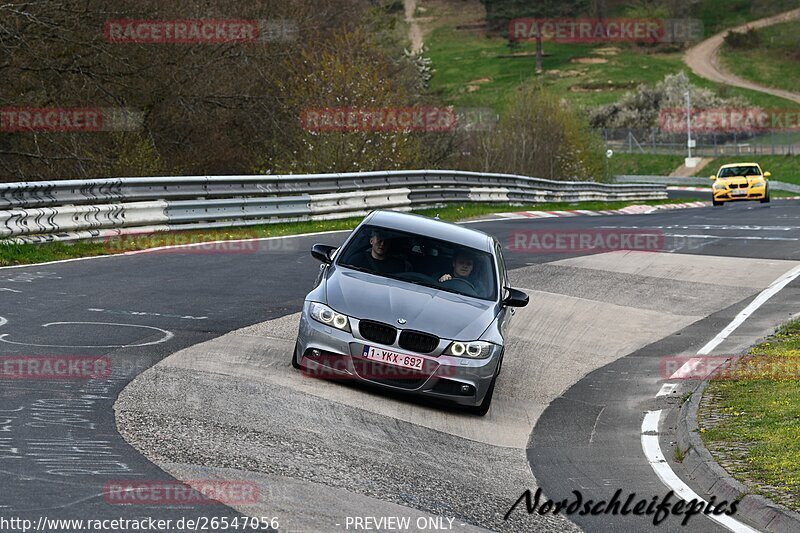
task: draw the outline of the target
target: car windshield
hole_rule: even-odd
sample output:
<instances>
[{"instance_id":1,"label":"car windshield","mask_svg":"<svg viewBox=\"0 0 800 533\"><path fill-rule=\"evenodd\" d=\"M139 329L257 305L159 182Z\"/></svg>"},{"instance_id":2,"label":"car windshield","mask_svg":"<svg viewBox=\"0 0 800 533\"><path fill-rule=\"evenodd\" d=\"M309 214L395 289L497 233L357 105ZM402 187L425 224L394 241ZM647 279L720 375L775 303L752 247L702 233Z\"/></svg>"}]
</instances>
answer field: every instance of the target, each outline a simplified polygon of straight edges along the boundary
<instances>
[{"instance_id":1,"label":"car windshield","mask_svg":"<svg viewBox=\"0 0 800 533\"><path fill-rule=\"evenodd\" d=\"M375 226L366 225L361 227L339 256L338 265L393 279L487 300L494 300L496 296L496 279L492 255L483 251L423 236Z\"/></svg>"},{"instance_id":2,"label":"car windshield","mask_svg":"<svg viewBox=\"0 0 800 533\"><path fill-rule=\"evenodd\" d=\"M761 175L761 173L758 168L758 167L750 165L744 165L742 166L738 166L732 167L722 168L719 173L719 178L738 177L748 176Z\"/></svg>"}]
</instances>

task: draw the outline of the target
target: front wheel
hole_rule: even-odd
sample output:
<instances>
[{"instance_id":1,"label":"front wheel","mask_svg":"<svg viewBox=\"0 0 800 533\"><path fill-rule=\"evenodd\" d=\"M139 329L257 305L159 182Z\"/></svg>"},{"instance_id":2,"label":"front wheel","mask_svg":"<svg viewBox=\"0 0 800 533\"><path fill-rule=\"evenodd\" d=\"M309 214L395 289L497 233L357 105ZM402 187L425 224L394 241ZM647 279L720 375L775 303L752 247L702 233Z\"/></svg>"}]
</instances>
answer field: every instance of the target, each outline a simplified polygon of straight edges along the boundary
<instances>
[{"instance_id":1,"label":"front wheel","mask_svg":"<svg viewBox=\"0 0 800 533\"><path fill-rule=\"evenodd\" d=\"M767 193L764 198L759 200L762 204L771 202L770 201L770 197L769 193Z\"/></svg>"},{"instance_id":2,"label":"front wheel","mask_svg":"<svg viewBox=\"0 0 800 533\"><path fill-rule=\"evenodd\" d=\"M477 406L470 406L466 408L467 412L479 416L485 416L488 412L491 406L492 399L495 386L497 378L497 375L495 375L485 396L481 404Z\"/></svg>"},{"instance_id":3,"label":"front wheel","mask_svg":"<svg viewBox=\"0 0 800 533\"><path fill-rule=\"evenodd\" d=\"M714 207L718 207L724 205L724 202L717 201L716 199L712 198L712 204Z\"/></svg>"}]
</instances>

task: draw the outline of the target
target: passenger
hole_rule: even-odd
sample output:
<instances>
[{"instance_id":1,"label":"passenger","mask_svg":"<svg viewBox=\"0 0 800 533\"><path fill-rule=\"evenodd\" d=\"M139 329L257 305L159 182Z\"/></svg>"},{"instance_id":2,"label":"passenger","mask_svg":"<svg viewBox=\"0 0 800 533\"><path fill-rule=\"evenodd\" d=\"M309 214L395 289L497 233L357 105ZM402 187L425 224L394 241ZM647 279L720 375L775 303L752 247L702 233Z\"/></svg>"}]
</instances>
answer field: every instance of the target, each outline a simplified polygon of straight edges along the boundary
<instances>
[{"instance_id":1,"label":"passenger","mask_svg":"<svg viewBox=\"0 0 800 533\"><path fill-rule=\"evenodd\" d=\"M356 255L351 262L352 265L358 267L381 274L390 274L404 272L407 270L407 264L401 259L391 255L391 240L387 238L387 234L374 228L371 233L370 241L370 249Z\"/></svg>"}]
</instances>

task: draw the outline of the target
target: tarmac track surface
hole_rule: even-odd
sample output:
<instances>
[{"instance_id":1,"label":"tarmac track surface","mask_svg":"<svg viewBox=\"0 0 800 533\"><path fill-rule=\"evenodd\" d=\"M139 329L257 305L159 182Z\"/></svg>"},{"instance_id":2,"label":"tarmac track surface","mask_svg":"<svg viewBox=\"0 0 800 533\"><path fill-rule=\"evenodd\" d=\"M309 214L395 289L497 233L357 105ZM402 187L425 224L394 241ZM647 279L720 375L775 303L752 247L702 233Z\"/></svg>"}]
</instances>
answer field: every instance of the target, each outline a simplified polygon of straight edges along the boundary
<instances>
[{"instance_id":1,"label":"tarmac track surface","mask_svg":"<svg viewBox=\"0 0 800 533\"><path fill-rule=\"evenodd\" d=\"M345 232L261 242L255 253L151 253L0 270L0 343L3 355L83 354L109 356L113 371L111 379L76 382L18 380L2 382L0 436L1 513L6 516L63 518L221 516L277 516L284 531L344 530L347 516L451 517L453 528L542 531L612 528L610 517L570 519L515 512L507 522L502 517L523 491L541 486L549 497L566 496L573 487L602 494L618 486L652 496L667 492L644 459L638 437L642 416L659 385L658 358L695 350L710 339L760 290L800 261L800 202L776 201L770 206L744 204L639 215L478 222L471 225L509 242L513 231L651 228L664 234L664 249L658 252L571 254L506 253L514 284L531 293L531 305L520 310L491 412L483 419L353 386L304 378L288 366L298 311L319 267L307 254L312 242L341 243ZM111 506L103 500L103 484L116 479L190 479L210 477L252 481L262 488L256 506ZM794 312L798 283L793 282L720 349L735 350L764 335ZM716 524L698 517L690 525L710 531ZM645 517L625 527L650 529ZM680 529L671 518L660 529Z\"/></svg>"}]
</instances>

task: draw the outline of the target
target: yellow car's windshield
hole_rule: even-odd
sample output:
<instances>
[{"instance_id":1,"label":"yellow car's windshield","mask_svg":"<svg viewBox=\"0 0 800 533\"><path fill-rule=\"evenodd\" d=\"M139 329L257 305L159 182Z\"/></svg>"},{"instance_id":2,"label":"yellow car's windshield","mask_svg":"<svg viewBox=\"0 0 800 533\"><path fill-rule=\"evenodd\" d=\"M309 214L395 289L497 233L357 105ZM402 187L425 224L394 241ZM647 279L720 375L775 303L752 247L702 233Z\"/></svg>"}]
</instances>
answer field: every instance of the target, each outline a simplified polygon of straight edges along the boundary
<instances>
[{"instance_id":1,"label":"yellow car's windshield","mask_svg":"<svg viewBox=\"0 0 800 533\"><path fill-rule=\"evenodd\" d=\"M728 167L720 169L718 177L723 178L746 176L760 176L761 172L757 166L747 165L740 166Z\"/></svg>"}]
</instances>

